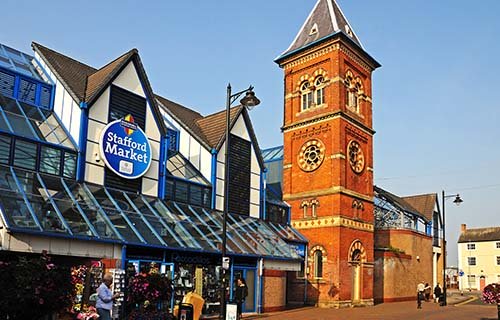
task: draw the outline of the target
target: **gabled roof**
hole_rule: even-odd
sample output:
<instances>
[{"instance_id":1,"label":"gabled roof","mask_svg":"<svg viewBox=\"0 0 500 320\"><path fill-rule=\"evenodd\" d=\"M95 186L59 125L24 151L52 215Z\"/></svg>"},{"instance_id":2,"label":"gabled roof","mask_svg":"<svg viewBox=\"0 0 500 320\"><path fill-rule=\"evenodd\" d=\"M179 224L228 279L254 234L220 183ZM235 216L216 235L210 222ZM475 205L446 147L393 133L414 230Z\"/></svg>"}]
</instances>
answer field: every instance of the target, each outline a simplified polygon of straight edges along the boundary
<instances>
[{"instance_id":1,"label":"gabled roof","mask_svg":"<svg viewBox=\"0 0 500 320\"><path fill-rule=\"evenodd\" d=\"M472 241L472 242L491 241L500 241L500 227L490 227L486 228L478 228L468 229L464 232L459 235L458 243L462 243Z\"/></svg>"},{"instance_id":2,"label":"gabled roof","mask_svg":"<svg viewBox=\"0 0 500 320\"><path fill-rule=\"evenodd\" d=\"M335 0L318 0L316 4L299 31L289 48L284 51L277 60L290 53L295 52L331 35L339 33L342 33L349 37L353 42L361 48L363 48L358 38Z\"/></svg>"},{"instance_id":3,"label":"gabled roof","mask_svg":"<svg viewBox=\"0 0 500 320\"><path fill-rule=\"evenodd\" d=\"M122 55L99 69L94 68L37 43L33 42L32 47L49 66L56 76L77 103L85 102L90 107L95 100L100 96L105 88L113 81L129 62L133 62L139 76L144 85L145 94L151 104L152 111L160 128L160 132L165 133L166 128L158 108L157 104L147 76L139 56L137 49L133 49Z\"/></svg>"},{"instance_id":4,"label":"gabled roof","mask_svg":"<svg viewBox=\"0 0 500 320\"><path fill-rule=\"evenodd\" d=\"M403 201L404 200L421 213L428 219L431 220L433 219L433 215L436 207L437 199L437 193L432 193L430 194L426 194L402 197Z\"/></svg>"},{"instance_id":5,"label":"gabled roof","mask_svg":"<svg viewBox=\"0 0 500 320\"><path fill-rule=\"evenodd\" d=\"M76 102L84 102L87 82L87 77L96 72L98 70L94 68L78 61L39 44L35 42L32 42L32 47L45 61L51 68L60 82L62 82L66 89L71 95Z\"/></svg>"},{"instance_id":6,"label":"gabled roof","mask_svg":"<svg viewBox=\"0 0 500 320\"><path fill-rule=\"evenodd\" d=\"M222 143L222 141L225 137L226 123L226 111L225 110L218 112L196 120L197 125L203 133L206 139L206 142L213 148L218 149ZM244 108L241 106L237 106L230 109L230 127L232 128L237 118L241 113Z\"/></svg>"},{"instance_id":7,"label":"gabled roof","mask_svg":"<svg viewBox=\"0 0 500 320\"><path fill-rule=\"evenodd\" d=\"M405 211L412 214L422 217L424 220L429 221L429 219L416 209L404 199L377 186L374 186L374 190L376 198L377 197L382 197L391 202Z\"/></svg>"}]
</instances>

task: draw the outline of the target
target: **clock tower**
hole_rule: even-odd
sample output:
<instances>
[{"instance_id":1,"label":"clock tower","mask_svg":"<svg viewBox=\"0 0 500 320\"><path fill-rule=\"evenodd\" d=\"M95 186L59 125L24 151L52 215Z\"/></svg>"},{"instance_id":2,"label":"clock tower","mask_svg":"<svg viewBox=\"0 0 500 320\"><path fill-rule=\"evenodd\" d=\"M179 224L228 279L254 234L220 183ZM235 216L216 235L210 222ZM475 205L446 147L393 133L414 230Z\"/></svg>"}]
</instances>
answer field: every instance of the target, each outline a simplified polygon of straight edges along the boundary
<instances>
[{"instance_id":1,"label":"clock tower","mask_svg":"<svg viewBox=\"0 0 500 320\"><path fill-rule=\"evenodd\" d=\"M373 195L373 146L371 73L380 66L365 50L335 0L319 0L288 49L275 60L284 71L284 121L282 129L284 140L283 197L292 206L291 217L293 226L309 239L306 268L289 282L291 286L290 295L307 293L307 302L325 307L336 307L373 304L374 230Z\"/></svg>"}]
</instances>

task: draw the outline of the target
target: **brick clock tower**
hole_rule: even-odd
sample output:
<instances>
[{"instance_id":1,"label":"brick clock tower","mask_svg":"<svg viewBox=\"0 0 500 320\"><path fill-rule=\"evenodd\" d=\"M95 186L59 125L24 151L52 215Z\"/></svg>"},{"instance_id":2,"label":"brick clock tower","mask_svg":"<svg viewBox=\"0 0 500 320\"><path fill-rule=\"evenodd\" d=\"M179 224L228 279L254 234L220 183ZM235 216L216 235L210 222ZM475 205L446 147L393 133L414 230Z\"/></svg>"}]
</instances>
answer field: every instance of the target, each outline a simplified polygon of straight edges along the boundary
<instances>
[{"instance_id":1,"label":"brick clock tower","mask_svg":"<svg viewBox=\"0 0 500 320\"><path fill-rule=\"evenodd\" d=\"M302 301L305 294L308 303L324 307L337 307L373 304L374 248L373 175L372 95L371 73L380 66L364 49L335 0L318 0L315 6L291 45L276 61L285 72L284 123L282 128L284 138L283 198L292 206L292 225L308 238L307 267L289 280L289 300Z\"/></svg>"}]
</instances>

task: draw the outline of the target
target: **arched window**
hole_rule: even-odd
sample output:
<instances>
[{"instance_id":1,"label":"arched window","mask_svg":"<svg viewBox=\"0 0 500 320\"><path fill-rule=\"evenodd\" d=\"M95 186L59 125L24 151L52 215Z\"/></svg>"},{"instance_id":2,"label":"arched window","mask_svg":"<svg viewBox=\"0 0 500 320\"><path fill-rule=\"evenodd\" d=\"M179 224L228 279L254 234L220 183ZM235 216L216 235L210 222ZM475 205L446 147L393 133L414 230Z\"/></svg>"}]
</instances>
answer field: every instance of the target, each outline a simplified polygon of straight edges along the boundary
<instances>
[{"instance_id":1,"label":"arched window","mask_svg":"<svg viewBox=\"0 0 500 320\"><path fill-rule=\"evenodd\" d=\"M311 89L309 82L305 81L301 86L300 90L301 92L301 110L303 111L309 109L313 104L313 92Z\"/></svg>"},{"instance_id":2,"label":"arched window","mask_svg":"<svg viewBox=\"0 0 500 320\"><path fill-rule=\"evenodd\" d=\"M324 93L325 81L323 76L320 76L316 78L315 83L315 91L316 105L321 105L325 103L325 95Z\"/></svg>"},{"instance_id":3,"label":"arched window","mask_svg":"<svg viewBox=\"0 0 500 320\"><path fill-rule=\"evenodd\" d=\"M322 251L318 249L314 253L314 277L317 278L322 278L323 268L323 262Z\"/></svg>"},{"instance_id":4,"label":"arched window","mask_svg":"<svg viewBox=\"0 0 500 320\"><path fill-rule=\"evenodd\" d=\"M357 77L355 81L352 77L352 75L349 71L345 79L344 84L346 88L346 106L352 111L358 113L360 112L359 103L359 98L362 93L362 84L360 79Z\"/></svg>"}]
</instances>

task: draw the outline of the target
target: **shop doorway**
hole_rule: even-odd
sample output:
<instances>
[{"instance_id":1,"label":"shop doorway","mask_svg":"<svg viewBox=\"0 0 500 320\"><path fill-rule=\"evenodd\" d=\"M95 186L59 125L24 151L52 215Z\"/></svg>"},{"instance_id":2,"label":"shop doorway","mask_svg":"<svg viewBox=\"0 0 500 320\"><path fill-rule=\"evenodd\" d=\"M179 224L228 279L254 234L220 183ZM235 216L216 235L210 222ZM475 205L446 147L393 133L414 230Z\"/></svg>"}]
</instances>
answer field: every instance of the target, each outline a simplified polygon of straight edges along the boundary
<instances>
[{"instance_id":1,"label":"shop doorway","mask_svg":"<svg viewBox=\"0 0 500 320\"><path fill-rule=\"evenodd\" d=\"M236 265L233 269L233 290L237 278L241 278L245 279L248 289L248 295L242 307L243 312L256 312L256 269L252 267L236 267Z\"/></svg>"}]
</instances>

